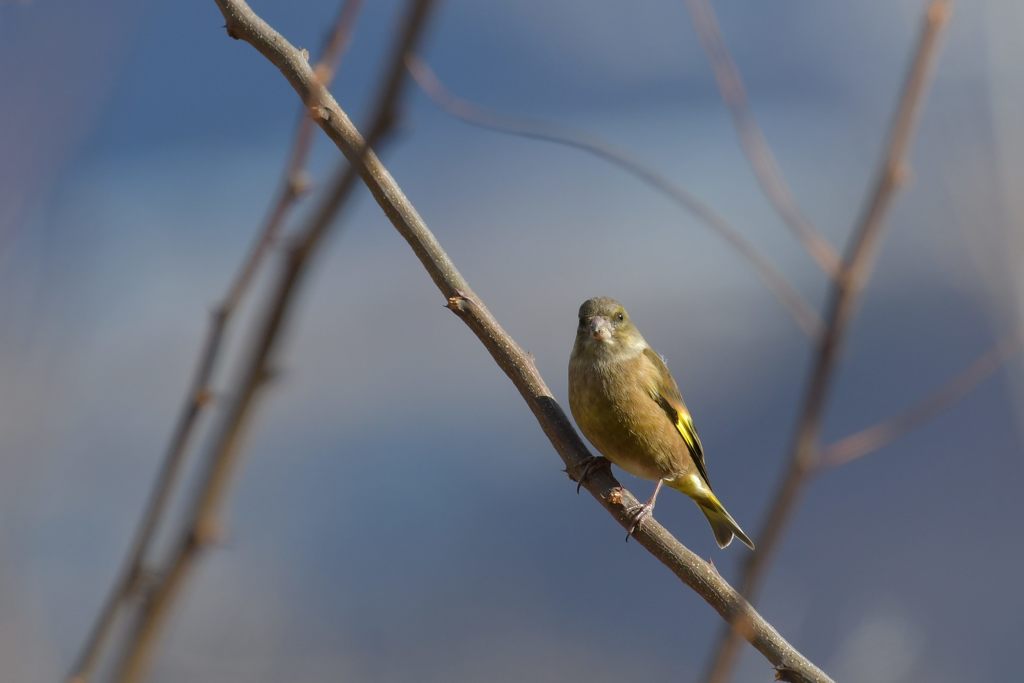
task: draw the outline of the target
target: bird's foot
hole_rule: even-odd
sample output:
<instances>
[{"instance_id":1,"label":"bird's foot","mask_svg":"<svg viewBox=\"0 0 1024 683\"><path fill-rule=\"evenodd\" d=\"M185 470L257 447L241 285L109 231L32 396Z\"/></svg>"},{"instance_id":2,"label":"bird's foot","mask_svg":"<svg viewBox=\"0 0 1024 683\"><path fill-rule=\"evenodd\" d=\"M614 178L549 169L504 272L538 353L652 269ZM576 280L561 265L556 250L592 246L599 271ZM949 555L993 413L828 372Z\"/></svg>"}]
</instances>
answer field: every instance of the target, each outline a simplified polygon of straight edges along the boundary
<instances>
[{"instance_id":1,"label":"bird's foot","mask_svg":"<svg viewBox=\"0 0 1024 683\"><path fill-rule=\"evenodd\" d=\"M600 457L592 457L583 464L582 471L577 470L580 474L576 477L577 485L577 494L579 494L582 486L589 477L589 476L600 468L610 468L610 463L606 458Z\"/></svg>"},{"instance_id":2,"label":"bird's foot","mask_svg":"<svg viewBox=\"0 0 1024 683\"><path fill-rule=\"evenodd\" d=\"M640 504L632 506L625 511L627 517L631 523L626 536L626 543L635 532L646 518L652 517L654 506L650 501L646 503Z\"/></svg>"}]
</instances>

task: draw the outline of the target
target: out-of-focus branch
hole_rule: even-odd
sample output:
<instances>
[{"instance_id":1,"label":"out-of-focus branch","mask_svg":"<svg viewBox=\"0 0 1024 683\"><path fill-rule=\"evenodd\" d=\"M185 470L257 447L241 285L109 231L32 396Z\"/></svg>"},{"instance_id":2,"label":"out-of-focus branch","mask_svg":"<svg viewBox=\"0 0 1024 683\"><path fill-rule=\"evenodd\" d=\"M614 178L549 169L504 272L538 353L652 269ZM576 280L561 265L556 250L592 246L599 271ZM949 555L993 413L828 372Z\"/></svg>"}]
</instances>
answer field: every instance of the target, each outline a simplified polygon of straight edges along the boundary
<instances>
[{"instance_id":1,"label":"out-of-focus branch","mask_svg":"<svg viewBox=\"0 0 1024 683\"><path fill-rule=\"evenodd\" d=\"M203 463L198 487L188 509L188 520L173 548L167 567L144 597L142 608L129 633L118 664L115 680L124 683L136 683L144 677L161 631L172 606L202 550L219 536L218 513L229 482L237 466L244 437L269 374L275 349L304 275L336 216L357 184L365 159L372 155L370 147L379 142L391 130L404 78L404 55L414 48L422 33L433 4L432 0L413 0L388 70L366 141L360 140L347 168L341 170L327 195L289 252L281 275L258 323L251 349L232 403ZM224 14L229 35L240 38L269 28L243 5L244 12L238 15L235 3L221 0L218 4ZM313 111L318 118L326 115L319 103L330 96L302 53L290 47L302 61L310 75L309 86Z\"/></svg>"},{"instance_id":2,"label":"out-of-focus branch","mask_svg":"<svg viewBox=\"0 0 1024 683\"><path fill-rule=\"evenodd\" d=\"M757 550L750 555L742 571L741 593L754 602L762 580L807 480L815 466L821 423L845 336L861 292L872 267L887 211L896 192L907 175L906 158L926 89L938 52L939 39L951 11L951 0L931 0L926 10L915 52L905 80L882 161L830 292L824 332L816 348L809 380L800 411L787 471L774 497L760 532L756 537ZM738 652L739 636L746 632L749 625L738 619L722 631L706 680L712 683L722 683L729 678Z\"/></svg>"},{"instance_id":3,"label":"out-of-focus branch","mask_svg":"<svg viewBox=\"0 0 1024 683\"><path fill-rule=\"evenodd\" d=\"M316 130L309 107L315 106L315 98L306 100L298 123L292 148L279 190L257 239L252 245L249 256L230 287L221 308L234 309L242 295L247 289L266 253L277 240L283 226L295 203L310 188L305 168ZM362 6L362 0L345 0L321 51L321 55L314 69L317 79L317 90L326 89L334 77L338 62L349 44L354 26Z\"/></svg>"},{"instance_id":4,"label":"out-of-focus branch","mask_svg":"<svg viewBox=\"0 0 1024 683\"><path fill-rule=\"evenodd\" d=\"M821 318L806 300L773 265L724 218L689 192L625 152L614 147L597 138L561 129L548 123L498 115L455 95L442 83L434 71L419 57L410 57L408 63L409 69L420 88L444 111L470 125L501 133L559 144L581 150L610 163L629 173L668 198L717 233L748 261L768 288L789 311L802 331L810 337L816 336L821 328Z\"/></svg>"},{"instance_id":5,"label":"out-of-focus branch","mask_svg":"<svg viewBox=\"0 0 1024 683\"><path fill-rule=\"evenodd\" d=\"M319 105L318 123L353 165L362 172L364 182L400 234L405 238L447 301L447 306L474 332L520 392L572 476L578 476L592 457L544 382L530 356L506 333L472 290L385 167L371 151L361 159L362 137L331 95L325 94ZM784 640L778 632L750 607L713 567L688 550L655 521L646 521L636 535L640 543L728 620L740 615L750 624L749 640L775 667L780 680L801 681L830 681L828 677ZM229 33L250 43L283 73L301 98L306 99L312 86L313 73L297 51L286 39L253 13L243 0L216 0L226 18ZM584 482L587 489L624 527L631 523L626 510L637 500L620 486L608 470L597 470Z\"/></svg>"},{"instance_id":6,"label":"out-of-focus branch","mask_svg":"<svg viewBox=\"0 0 1024 683\"><path fill-rule=\"evenodd\" d=\"M221 349L236 310L292 208L307 186L304 170L315 127L304 109L297 128L288 162L276 198L248 252L220 304L214 312L199 356L195 372L138 527L133 538L122 569L101 607L69 676L71 683L85 683L93 673L122 605L138 589L152 541L164 516L202 412L210 402L212 380L219 361ZM323 87L328 84L348 43L362 0L345 0L325 44L315 71Z\"/></svg>"},{"instance_id":7,"label":"out-of-focus branch","mask_svg":"<svg viewBox=\"0 0 1024 683\"><path fill-rule=\"evenodd\" d=\"M818 467L833 467L842 465L875 451L932 419L959 401L994 373L1010 358L1021 351L1023 341L1018 335L1003 340L977 358L967 367L936 390L908 408L878 423L838 440L822 449L818 459Z\"/></svg>"},{"instance_id":8,"label":"out-of-focus branch","mask_svg":"<svg viewBox=\"0 0 1024 683\"><path fill-rule=\"evenodd\" d=\"M730 111L744 152L763 192L792 232L801 242L811 256L829 276L836 276L840 267L839 256L835 249L814 227L799 208L770 147L754 116L748 101L741 76L723 38L713 9L709 0L684 0L692 19L700 41L710 61L722 99Z\"/></svg>"}]
</instances>

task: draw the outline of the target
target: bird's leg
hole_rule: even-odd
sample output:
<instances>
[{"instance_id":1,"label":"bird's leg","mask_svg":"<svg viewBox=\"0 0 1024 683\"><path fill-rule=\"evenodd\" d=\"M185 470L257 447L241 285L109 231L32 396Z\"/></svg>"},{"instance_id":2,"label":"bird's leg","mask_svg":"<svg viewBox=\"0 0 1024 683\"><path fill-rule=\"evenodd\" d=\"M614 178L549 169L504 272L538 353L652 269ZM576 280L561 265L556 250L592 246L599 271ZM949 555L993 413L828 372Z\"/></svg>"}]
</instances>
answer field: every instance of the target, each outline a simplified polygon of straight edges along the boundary
<instances>
[{"instance_id":1,"label":"bird's leg","mask_svg":"<svg viewBox=\"0 0 1024 683\"><path fill-rule=\"evenodd\" d=\"M627 516L631 518L632 524L629 529L626 538L627 542L641 524L643 520L652 515L657 496L663 484L663 480L659 479L652 495L646 503L633 506L626 511Z\"/></svg>"},{"instance_id":2,"label":"bird's leg","mask_svg":"<svg viewBox=\"0 0 1024 683\"><path fill-rule=\"evenodd\" d=\"M583 484L593 472L602 467L610 467L610 463L606 458L600 457L591 457L584 465L582 470L577 479L577 493L578 495Z\"/></svg>"}]
</instances>

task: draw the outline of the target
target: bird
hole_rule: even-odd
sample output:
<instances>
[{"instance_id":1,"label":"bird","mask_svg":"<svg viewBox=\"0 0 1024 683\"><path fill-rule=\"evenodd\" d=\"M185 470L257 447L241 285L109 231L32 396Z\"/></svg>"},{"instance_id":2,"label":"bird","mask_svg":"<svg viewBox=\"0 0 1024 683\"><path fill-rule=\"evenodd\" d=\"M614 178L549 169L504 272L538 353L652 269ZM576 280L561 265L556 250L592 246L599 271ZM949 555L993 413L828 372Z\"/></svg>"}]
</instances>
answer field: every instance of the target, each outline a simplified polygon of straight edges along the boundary
<instances>
[{"instance_id":1,"label":"bird","mask_svg":"<svg viewBox=\"0 0 1024 683\"><path fill-rule=\"evenodd\" d=\"M735 536L752 550L755 545L716 496L709 481L703 446L677 384L661 356L651 348L622 305L613 298L597 297L586 300L579 308L577 329L569 364L569 404L572 415L586 438L611 462L632 475L657 482L648 502L630 508L631 526L627 534L627 540L652 512L659 492L664 484L686 495L695 502L710 524L719 548L726 548Z\"/></svg>"}]
</instances>

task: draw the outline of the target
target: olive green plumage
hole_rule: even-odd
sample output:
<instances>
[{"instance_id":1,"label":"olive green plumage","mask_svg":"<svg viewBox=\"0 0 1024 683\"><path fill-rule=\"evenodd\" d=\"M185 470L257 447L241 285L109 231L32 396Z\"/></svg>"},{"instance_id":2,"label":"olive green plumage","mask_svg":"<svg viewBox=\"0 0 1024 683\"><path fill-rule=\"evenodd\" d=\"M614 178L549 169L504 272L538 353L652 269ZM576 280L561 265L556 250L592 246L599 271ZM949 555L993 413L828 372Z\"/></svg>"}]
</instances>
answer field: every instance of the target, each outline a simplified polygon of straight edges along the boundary
<instances>
[{"instance_id":1,"label":"olive green plumage","mask_svg":"<svg viewBox=\"0 0 1024 683\"><path fill-rule=\"evenodd\" d=\"M720 547L726 547L735 536L752 549L754 544L729 514L711 489L706 468L703 447L677 385L661 357L651 348L630 319L623 306L611 298L599 297L584 302L579 311L579 324L569 366L569 400L571 412L584 435L610 461L633 475L658 482L651 499L635 513L636 526L651 512L662 483L689 496L707 517Z\"/></svg>"}]
</instances>

